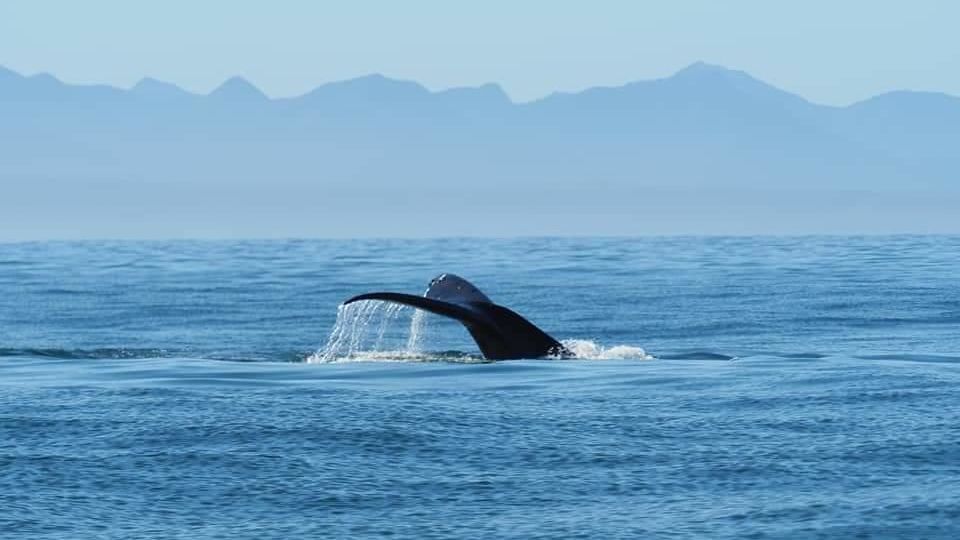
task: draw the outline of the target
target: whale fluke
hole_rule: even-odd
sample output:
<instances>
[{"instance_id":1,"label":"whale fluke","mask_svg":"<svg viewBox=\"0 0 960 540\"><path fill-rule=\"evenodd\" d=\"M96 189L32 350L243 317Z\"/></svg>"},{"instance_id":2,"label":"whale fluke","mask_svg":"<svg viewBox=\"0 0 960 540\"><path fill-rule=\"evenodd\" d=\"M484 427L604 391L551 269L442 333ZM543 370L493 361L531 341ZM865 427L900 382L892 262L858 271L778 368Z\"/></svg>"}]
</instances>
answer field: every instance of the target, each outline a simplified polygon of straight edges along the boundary
<instances>
[{"instance_id":1,"label":"whale fluke","mask_svg":"<svg viewBox=\"0 0 960 540\"><path fill-rule=\"evenodd\" d=\"M503 306L494 303L476 287L464 279L452 274L442 274L432 280L423 296L391 292L375 292L362 294L348 299L344 305L363 300L377 300L402 304L454 319L463 324L476 342L485 358L495 360L534 358L549 356L571 356L570 352L556 340L515 312Z\"/></svg>"}]
</instances>

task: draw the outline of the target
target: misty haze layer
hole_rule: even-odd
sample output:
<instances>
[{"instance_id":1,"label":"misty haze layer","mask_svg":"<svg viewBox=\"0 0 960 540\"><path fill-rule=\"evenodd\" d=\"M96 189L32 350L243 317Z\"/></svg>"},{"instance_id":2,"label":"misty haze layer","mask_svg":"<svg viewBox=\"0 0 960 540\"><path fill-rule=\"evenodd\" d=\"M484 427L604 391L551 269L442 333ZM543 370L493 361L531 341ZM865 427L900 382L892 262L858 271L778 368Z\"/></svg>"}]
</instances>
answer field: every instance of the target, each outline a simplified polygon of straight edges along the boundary
<instances>
[{"instance_id":1,"label":"misty haze layer","mask_svg":"<svg viewBox=\"0 0 960 540\"><path fill-rule=\"evenodd\" d=\"M942 94L895 91L843 108L816 105L737 71L696 63L669 78L550 96L531 103L513 103L497 85L432 92L415 83L372 76L329 84L297 98L270 99L243 78L231 79L209 95L190 94L173 85L147 78L129 91L105 86L70 86L48 75L24 77L0 67L0 239L169 237L394 236L606 234L730 234L892 232L959 232L956 141L960 140L960 99Z\"/></svg>"}]
</instances>

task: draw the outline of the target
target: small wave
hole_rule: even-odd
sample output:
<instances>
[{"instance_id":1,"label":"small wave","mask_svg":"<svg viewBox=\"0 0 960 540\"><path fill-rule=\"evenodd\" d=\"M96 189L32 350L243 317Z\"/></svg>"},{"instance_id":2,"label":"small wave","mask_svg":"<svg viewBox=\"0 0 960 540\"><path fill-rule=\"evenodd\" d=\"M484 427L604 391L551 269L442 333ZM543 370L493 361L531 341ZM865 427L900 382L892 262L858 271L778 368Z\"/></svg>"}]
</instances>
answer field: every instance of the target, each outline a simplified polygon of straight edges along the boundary
<instances>
[{"instance_id":1,"label":"small wave","mask_svg":"<svg viewBox=\"0 0 960 540\"><path fill-rule=\"evenodd\" d=\"M306 363L341 363L364 362L442 362L476 364L493 362L477 354L471 354L460 351L356 350L340 355L330 355L328 351L320 350L307 357ZM633 346L621 345L606 347L589 340L563 340L562 343L574 356L554 357L553 360L575 359L580 360L650 360L655 358L642 348Z\"/></svg>"},{"instance_id":2,"label":"small wave","mask_svg":"<svg viewBox=\"0 0 960 540\"><path fill-rule=\"evenodd\" d=\"M601 345L592 340L574 339L561 340L562 345L568 350L573 353L575 359L596 360L650 360L655 358L646 352L643 348L634 346L624 345L618 345L607 347Z\"/></svg>"},{"instance_id":3,"label":"small wave","mask_svg":"<svg viewBox=\"0 0 960 540\"><path fill-rule=\"evenodd\" d=\"M738 357L716 352L695 350L686 351L662 354L657 357L664 360L715 360L726 361L739 359Z\"/></svg>"},{"instance_id":4,"label":"small wave","mask_svg":"<svg viewBox=\"0 0 960 540\"><path fill-rule=\"evenodd\" d=\"M352 351L348 354L340 356L331 356L322 350L314 353L306 358L306 363L346 363L369 362L438 362L461 363L486 363L491 362L483 357L468 354L460 351L421 352L406 350L383 351L379 350L363 351Z\"/></svg>"},{"instance_id":5,"label":"small wave","mask_svg":"<svg viewBox=\"0 0 960 540\"><path fill-rule=\"evenodd\" d=\"M164 358L174 356L174 353L165 349L147 348L107 348L85 349L37 348L0 348L0 357L38 357L62 359L130 359L153 358Z\"/></svg>"},{"instance_id":6,"label":"small wave","mask_svg":"<svg viewBox=\"0 0 960 540\"><path fill-rule=\"evenodd\" d=\"M234 362L287 362L291 363L302 362L311 357L312 354L302 350L287 350L201 351L192 349L142 348L97 348L83 349L22 347L20 348L0 347L0 358L21 358L67 360L138 360L161 359L186 359Z\"/></svg>"},{"instance_id":7,"label":"small wave","mask_svg":"<svg viewBox=\"0 0 960 540\"><path fill-rule=\"evenodd\" d=\"M877 360L882 361L886 360L927 363L940 363L953 364L960 363L960 356L955 355L935 354L902 353L900 354L888 354L856 355L852 358L863 360Z\"/></svg>"}]
</instances>

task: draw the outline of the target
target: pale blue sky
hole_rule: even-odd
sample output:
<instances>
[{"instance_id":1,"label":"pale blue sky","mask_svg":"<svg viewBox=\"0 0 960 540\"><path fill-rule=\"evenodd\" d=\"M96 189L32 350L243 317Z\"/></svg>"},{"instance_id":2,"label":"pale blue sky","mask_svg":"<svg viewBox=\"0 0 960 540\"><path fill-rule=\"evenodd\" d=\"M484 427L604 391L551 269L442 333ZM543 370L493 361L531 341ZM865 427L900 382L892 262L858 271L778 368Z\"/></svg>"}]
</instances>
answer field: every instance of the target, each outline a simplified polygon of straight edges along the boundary
<instances>
[{"instance_id":1,"label":"pale blue sky","mask_svg":"<svg viewBox=\"0 0 960 540\"><path fill-rule=\"evenodd\" d=\"M421 82L433 89L498 81L517 100L529 100L552 92L665 76L698 59L748 71L760 78L823 104L844 104L892 89L934 90L960 95L960 2L946 0L719 1L715 0L540 2L495 1L469 2L437 1L239 1L5 0L0 4L0 64L28 74L48 71L69 82L130 86L145 75L171 81L193 91L206 92L231 75L242 74L273 96L296 95L322 83L375 72Z\"/></svg>"}]
</instances>

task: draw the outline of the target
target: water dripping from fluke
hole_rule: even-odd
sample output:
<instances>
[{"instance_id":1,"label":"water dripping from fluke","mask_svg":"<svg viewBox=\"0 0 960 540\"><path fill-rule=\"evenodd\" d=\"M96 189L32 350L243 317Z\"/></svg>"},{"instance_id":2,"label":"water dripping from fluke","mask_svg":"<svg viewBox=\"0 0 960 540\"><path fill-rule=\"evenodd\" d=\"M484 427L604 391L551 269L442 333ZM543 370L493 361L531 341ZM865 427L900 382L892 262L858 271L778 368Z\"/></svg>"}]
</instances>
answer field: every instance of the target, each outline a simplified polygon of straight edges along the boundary
<instances>
[{"instance_id":1,"label":"water dripping from fluke","mask_svg":"<svg viewBox=\"0 0 960 540\"><path fill-rule=\"evenodd\" d=\"M305 360L310 363L328 363L366 360L381 361L476 360L462 353L427 354L422 349L422 340L427 324L426 314L422 311L398 304L375 301L363 301L338 306L337 319L325 345ZM401 343L391 340L391 334L401 330L394 328L408 313L410 322L404 338Z\"/></svg>"}]
</instances>

